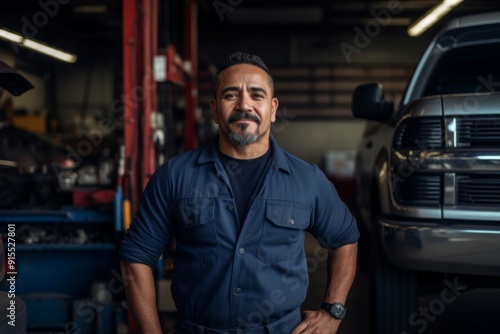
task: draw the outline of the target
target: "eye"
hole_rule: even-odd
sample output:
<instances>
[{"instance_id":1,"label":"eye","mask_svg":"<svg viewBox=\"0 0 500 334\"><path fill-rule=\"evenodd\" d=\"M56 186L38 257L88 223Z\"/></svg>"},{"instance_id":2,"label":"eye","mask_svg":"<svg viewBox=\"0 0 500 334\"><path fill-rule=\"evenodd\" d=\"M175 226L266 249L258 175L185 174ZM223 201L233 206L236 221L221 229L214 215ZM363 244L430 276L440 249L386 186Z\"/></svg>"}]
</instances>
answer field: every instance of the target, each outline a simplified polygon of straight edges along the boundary
<instances>
[{"instance_id":1,"label":"eye","mask_svg":"<svg viewBox=\"0 0 500 334\"><path fill-rule=\"evenodd\" d=\"M223 95L223 98L226 99L236 99L238 97L237 93L227 93Z\"/></svg>"},{"instance_id":2,"label":"eye","mask_svg":"<svg viewBox=\"0 0 500 334\"><path fill-rule=\"evenodd\" d=\"M256 99L263 99L264 97L264 95L259 93L256 93L252 94L252 97Z\"/></svg>"}]
</instances>

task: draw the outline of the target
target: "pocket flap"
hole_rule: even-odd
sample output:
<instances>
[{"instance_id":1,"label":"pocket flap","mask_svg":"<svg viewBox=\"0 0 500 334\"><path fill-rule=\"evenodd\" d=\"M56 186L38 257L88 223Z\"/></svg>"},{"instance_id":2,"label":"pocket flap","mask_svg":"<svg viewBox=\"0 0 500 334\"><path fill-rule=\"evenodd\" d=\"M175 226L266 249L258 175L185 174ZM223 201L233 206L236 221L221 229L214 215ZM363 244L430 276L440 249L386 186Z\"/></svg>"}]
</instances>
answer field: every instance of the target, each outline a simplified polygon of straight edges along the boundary
<instances>
[{"instance_id":1,"label":"pocket flap","mask_svg":"<svg viewBox=\"0 0 500 334\"><path fill-rule=\"evenodd\" d=\"M311 209L309 205L303 203L290 201L268 201L266 207L266 218L277 226L296 229L306 229L309 225L310 221Z\"/></svg>"},{"instance_id":2,"label":"pocket flap","mask_svg":"<svg viewBox=\"0 0 500 334\"><path fill-rule=\"evenodd\" d=\"M181 224L182 227L187 228L193 227L205 224L210 221L214 218L214 200L211 198L190 198L179 201L176 206Z\"/></svg>"}]
</instances>

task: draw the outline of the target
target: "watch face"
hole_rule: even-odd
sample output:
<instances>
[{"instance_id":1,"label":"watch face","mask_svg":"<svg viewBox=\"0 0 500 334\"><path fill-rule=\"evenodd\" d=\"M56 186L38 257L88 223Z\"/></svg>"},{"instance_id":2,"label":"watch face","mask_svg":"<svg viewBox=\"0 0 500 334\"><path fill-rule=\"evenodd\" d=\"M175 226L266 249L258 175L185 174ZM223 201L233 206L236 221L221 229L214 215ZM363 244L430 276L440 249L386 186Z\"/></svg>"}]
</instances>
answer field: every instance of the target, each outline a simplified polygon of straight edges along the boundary
<instances>
[{"instance_id":1,"label":"watch face","mask_svg":"<svg viewBox=\"0 0 500 334\"><path fill-rule=\"evenodd\" d=\"M339 303L330 304L328 303L323 303L321 307L322 308L332 315L334 318L338 319L342 319L345 317L347 309L343 304Z\"/></svg>"},{"instance_id":2,"label":"watch face","mask_svg":"<svg viewBox=\"0 0 500 334\"><path fill-rule=\"evenodd\" d=\"M332 315L336 318L339 319L345 318L344 317L346 313L346 309L344 305L340 304L333 304L331 310Z\"/></svg>"}]
</instances>

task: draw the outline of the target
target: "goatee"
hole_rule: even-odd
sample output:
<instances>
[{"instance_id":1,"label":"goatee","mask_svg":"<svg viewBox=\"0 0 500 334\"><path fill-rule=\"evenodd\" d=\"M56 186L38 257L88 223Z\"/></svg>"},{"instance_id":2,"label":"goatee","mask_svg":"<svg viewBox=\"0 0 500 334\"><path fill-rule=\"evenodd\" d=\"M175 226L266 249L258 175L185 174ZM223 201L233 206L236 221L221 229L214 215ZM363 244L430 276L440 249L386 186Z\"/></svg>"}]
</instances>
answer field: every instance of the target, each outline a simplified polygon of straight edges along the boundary
<instances>
[{"instance_id":1,"label":"goatee","mask_svg":"<svg viewBox=\"0 0 500 334\"><path fill-rule=\"evenodd\" d=\"M248 145L254 143L258 139L259 135L259 127L261 120L256 116L250 113L237 113L229 117L227 124L228 132L228 136L231 141L235 144L239 146L243 146ZM253 133L247 133L246 131L249 125L248 123L242 123L238 125L241 131L240 133L235 133L230 130L230 124L241 119L247 119L253 121L257 124L257 130Z\"/></svg>"}]
</instances>

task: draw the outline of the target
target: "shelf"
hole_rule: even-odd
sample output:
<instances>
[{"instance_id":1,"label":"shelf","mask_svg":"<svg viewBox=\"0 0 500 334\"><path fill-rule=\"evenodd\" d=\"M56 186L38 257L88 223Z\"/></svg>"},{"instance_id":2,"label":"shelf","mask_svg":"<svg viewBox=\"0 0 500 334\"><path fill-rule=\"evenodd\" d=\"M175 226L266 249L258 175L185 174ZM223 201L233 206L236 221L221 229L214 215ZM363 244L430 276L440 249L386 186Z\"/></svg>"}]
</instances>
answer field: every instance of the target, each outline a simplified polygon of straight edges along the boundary
<instances>
[{"instance_id":1,"label":"shelf","mask_svg":"<svg viewBox=\"0 0 500 334\"><path fill-rule=\"evenodd\" d=\"M113 222L113 216L109 214L105 214L89 209L74 207L64 207L59 210L40 210L26 211L0 210L0 223L109 223Z\"/></svg>"},{"instance_id":2,"label":"shelf","mask_svg":"<svg viewBox=\"0 0 500 334\"><path fill-rule=\"evenodd\" d=\"M37 244L16 244L16 250L20 252L27 251L46 251L50 250L59 251L100 251L107 250L112 251L116 250L118 246L114 244L110 243L99 243L77 244L62 244L56 243L52 244L44 243Z\"/></svg>"}]
</instances>

